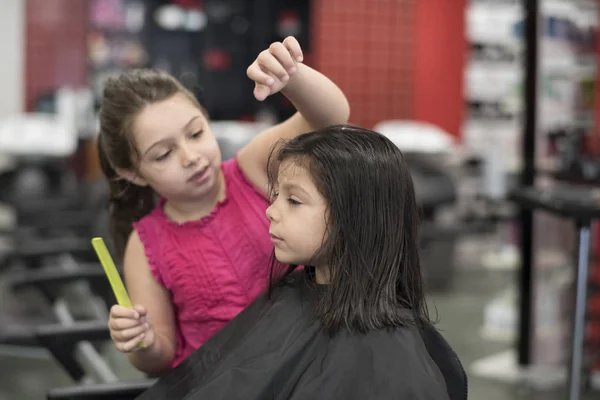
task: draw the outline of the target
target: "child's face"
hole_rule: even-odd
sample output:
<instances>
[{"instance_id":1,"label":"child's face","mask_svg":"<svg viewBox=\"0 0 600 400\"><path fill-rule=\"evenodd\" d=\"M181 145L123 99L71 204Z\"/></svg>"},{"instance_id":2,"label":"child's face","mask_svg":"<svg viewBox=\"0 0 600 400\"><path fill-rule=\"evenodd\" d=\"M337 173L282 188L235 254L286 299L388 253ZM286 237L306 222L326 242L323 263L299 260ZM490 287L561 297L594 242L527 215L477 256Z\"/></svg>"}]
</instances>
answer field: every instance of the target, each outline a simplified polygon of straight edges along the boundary
<instances>
[{"instance_id":1,"label":"child's face","mask_svg":"<svg viewBox=\"0 0 600 400\"><path fill-rule=\"evenodd\" d=\"M285 161L280 165L276 189L276 196L273 202L266 212L270 222L270 235L275 248L275 256L281 263L304 265L309 264L317 250L321 247L325 239L326 225L326 202L315 186L308 170L292 161Z\"/></svg>"},{"instance_id":2,"label":"child's face","mask_svg":"<svg viewBox=\"0 0 600 400\"><path fill-rule=\"evenodd\" d=\"M200 110L184 94L178 94L164 101L149 105L135 119L133 127L134 140L141 158L135 183L142 185L149 185L162 196L170 200L188 201L197 199L210 192L219 183L221 156L217 141L210 129L208 122Z\"/></svg>"}]
</instances>

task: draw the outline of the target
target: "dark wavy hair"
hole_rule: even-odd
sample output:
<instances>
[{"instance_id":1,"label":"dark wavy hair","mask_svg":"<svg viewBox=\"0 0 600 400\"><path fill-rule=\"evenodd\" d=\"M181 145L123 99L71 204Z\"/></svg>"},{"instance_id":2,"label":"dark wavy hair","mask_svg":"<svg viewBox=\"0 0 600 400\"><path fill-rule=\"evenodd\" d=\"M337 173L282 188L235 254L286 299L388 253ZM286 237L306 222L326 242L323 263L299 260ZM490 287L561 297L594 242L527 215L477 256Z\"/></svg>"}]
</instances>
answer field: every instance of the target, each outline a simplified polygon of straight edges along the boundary
<instances>
[{"instance_id":1,"label":"dark wavy hair","mask_svg":"<svg viewBox=\"0 0 600 400\"><path fill-rule=\"evenodd\" d=\"M111 241L115 249L117 258L122 261L128 239L133 229L133 223L149 213L155 205L155 194L152 188L137 186L122 178L117 174L116 169L137 170L140 156L137 151L133 140L132 129L136 116L148 105L168 99L178 94L183 94L206 115L206 111L202 108L193 95L175 78L164 71L151 69L132 69L116 77L110 78L105 82L100 111L100 131L97 144L100 166L109 184L110 189L108 209L110 222Z\"/></svg>"},{"instance_id":2,"label":"dark wavy hair","mask_svg":"<svg viewBox=\"0 0 600 400\"><path fill-rule=\"evenodd\" d=\"M293 160L308 169L315 185L327 204L327 218L326 237L322 246L313 259L322 260L329 269L330 283L317 304L317 316L326 330L334 332L341 328L363 333L388 327L403 326L429 320L419 254L419 232L420 218L411 174L401 152L388 138L374 131L350 125L336 125L301 135L274 148L269 159L269 180L271 189L276 184L279 165L285 160ZM298 266L284 266L272 260L270 295L276 292L278 284Z\"/></svg>"}]
</instances>

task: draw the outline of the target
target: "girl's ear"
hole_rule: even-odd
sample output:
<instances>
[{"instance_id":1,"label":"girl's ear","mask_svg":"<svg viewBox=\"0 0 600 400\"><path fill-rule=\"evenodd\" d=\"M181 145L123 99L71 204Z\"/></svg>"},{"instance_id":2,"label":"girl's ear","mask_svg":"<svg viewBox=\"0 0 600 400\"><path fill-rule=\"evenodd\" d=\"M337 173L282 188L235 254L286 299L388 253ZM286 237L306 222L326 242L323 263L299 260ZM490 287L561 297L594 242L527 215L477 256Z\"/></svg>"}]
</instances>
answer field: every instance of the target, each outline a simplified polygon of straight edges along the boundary
<instances>
[{"instance_id":1,"label":"girl's ear","mask_svg":"<svg viewBox=\"0 0 600 400\"><path fill-rule=\"evenodd\" d=\"M119 176L124 179L138 186L139 186L143 187L148 186L148 182L142 177L137 173L133 171L124 169L117 169L116 171Z\"/></svg>"}]
</instances>

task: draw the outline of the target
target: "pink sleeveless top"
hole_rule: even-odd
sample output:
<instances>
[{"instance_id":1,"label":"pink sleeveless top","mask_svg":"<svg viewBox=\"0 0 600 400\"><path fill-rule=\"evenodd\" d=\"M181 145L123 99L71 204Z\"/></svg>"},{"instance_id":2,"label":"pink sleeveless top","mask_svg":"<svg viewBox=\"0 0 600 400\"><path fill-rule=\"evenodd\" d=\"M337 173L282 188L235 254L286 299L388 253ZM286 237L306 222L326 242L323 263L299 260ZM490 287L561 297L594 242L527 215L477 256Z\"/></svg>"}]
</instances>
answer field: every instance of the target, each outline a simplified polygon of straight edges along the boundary
<instances>
[{"instance_id":1,"label":"pink sleeveless top","mask_svg":"<svg viewBox=\"0 0 600 400\"><path fill-rule=\"evenodd\" d=\"M268 233L269 225L265 212L268 205L266 198L247 180L235 159L223 162L222 167L226 184L226 199L216 205L211 214L199 220L180 224L170 220L163 210L164 200L149 214L133 225L143 244L152 273L159 283L170 291L176 317L177 345L176 355L171 367L177 365L218 331L267 288L272 248Z\"/></svg>"}]
</instances>

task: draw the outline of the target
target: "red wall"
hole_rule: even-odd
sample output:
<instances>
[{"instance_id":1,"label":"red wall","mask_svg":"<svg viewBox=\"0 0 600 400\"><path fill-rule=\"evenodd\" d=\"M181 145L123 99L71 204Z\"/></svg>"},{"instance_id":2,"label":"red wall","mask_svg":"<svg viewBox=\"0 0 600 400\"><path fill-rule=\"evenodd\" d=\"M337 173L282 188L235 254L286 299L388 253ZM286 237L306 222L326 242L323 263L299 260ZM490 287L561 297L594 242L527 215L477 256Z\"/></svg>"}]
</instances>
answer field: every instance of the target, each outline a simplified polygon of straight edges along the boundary
<instances>
[{"instance_id":1,"label":"red wall","mask_svg":"<svg viewBox=\"0 0 600 400\"><path fill-rule=\"evenodd\" d=\"M25 109L30 112L37 97L42 94L51 91L63 85L86 85L86 63L87 0L26 0L25 81Z\"/></svg>"},{"instance_id":2,"label":"red wall","mask_svg":"<svg viewBox=\"0 0 600 400\"><path fill-rule=\"evenodd\" d=\"M379 121L392 118L410 118L413 114L414 78L414 47L415 43L414 22L415 0L313 0L312 5L313 48L311 52L317 68L333 80L343 89L349 100L352 108L351 122L371 128Z\"/></svg>"},{"instance_id":3,"label":"red wall","mask_svg":"<svg viewBox=\"0 0 600 400\"><path fill-rule=\"evenodd\" d=\"M463 91L463 77L467 52L467 43L465 35L465 0L423 0L415 2L415 55L414 80L415 84L414 95L414 118L420 120L436 124L448 132L460 138L463 119L464 102Z\"/></svg>"},{"instance_id":4,"label":"red wall","mask_svg":"<svg viewBox=\"0 0 600 400\"><path fill-rule=\"evenodd\" d=\"M326 0L313 0L313 38L316 67L339 84L349 98L352 108L351 122L370 128L383 119L416 119L436 124L453 135L460 137L463 117L463 77L467 46L465 35L465 0Z\"/></svg>"}]
</instances>

